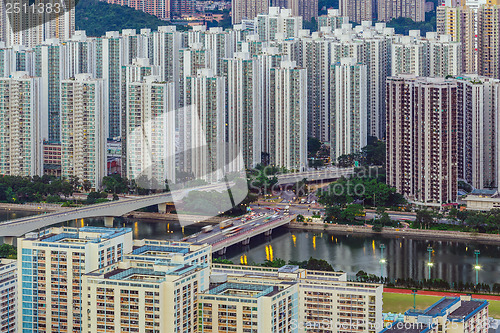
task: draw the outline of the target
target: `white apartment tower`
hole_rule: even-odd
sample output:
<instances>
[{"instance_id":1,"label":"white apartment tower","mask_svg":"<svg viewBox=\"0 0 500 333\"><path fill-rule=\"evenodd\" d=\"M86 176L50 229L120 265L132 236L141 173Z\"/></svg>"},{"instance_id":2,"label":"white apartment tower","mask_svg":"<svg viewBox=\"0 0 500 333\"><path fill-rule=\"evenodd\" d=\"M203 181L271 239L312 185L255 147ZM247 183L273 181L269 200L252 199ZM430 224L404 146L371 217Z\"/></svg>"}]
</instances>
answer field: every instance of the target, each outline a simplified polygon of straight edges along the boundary
<instances>
[{"instance_id":1,"label":"white apartment tower","mask_svg":"<svg viewBox=\"0 0 500 333\"><path fill-rule=\"evenodd\" d=\"M427 32L427 38L429 41L429 76L434 77L456 76L462 74L462 55L460 43L452 41L450 35L442 35L438 36L436 32Z\"/></svg>"},{"instance_id":2,"label":"white apartment tower","mask_svg":"<svg viewBox=\"0 0 500 333\"><path fill-rule=\"evenodd\" d=\"M127 176L131 179L143 182L139 185L144 188L157 189L165 189L165 181L175 182L175 123L174 110L173 83L161 82L160 76L147 76L140 82L136 81L127 84L126 121L127 134L126 139L127 150L126 154Z\"/></svg>"},{"instance_id":3,"label":"white apartment tower","mask_svg":"<svg viewBox=\"0 0 500 333\"><path fill-rule=\"evenodd\" d=\"M328 9L327 15L323 15L318 17L318 31L325 32L333 32L337 29L341 28L343 24L349 24L349 18L345 16L340 16L340 9Z\"/></svg>"},{"instance_id":4,"label":"white apartment tower","mask_svg":"<svg viewBox=\"0 0 500 333\"><path fill-rule=\"evenodd\" d=\"M284 9L277 7L269 7L269 13L265 13L257 15L254 20L255 30L261 41L271 41L275 40L277 34L282 34L283 38L291 38L299 36L299 32L302 28L303 19L299 16L292 16L291 9Z\"/></svg>"},{"instance_id":5,"label":"white apartment tower","mask_svg":"<svg viewBox=\"0 0 500 333\"><path fill-rule=\"evenodd\" d=\"M34 76L40 77L44 108L48 109L48 140L54 142L59 142L61 131L60 126L61 122L60 95L60 89L61 81L68 78L68 59L65 52L66 51L60 42L56 39L49 39L34 48Z\"/></svg>"},{"instance_id":6,"label":"white apartment tower","mask_svg":"<svg viewBox=\"0 0 500 333\"><path fill-rule=\"evenodd\" d=\"M302 39L303 43L303 58L302 66L307 69L307 92L308 136L317 138L323 142L328 141L330 137L328 132L329 114L328 108L329 104L330 68L331 42L320 37L319 33L315 32L311 37Z\"/></svg>"},{"instance_id":7,"label":"white apartment tower","mask_svg":"<svg viewBox=\"0 0 500 333\"><path fill-rule=\"evenodd\" d=\"M413 74L419 76L428 76L429 71L428 64L428 44L424 39L420 37L420 30L414 30L409 32L409 36L396 36L392 44L391 65L391 75L405 74Z\"/></svg>"},{"instance_id":8,"label":"white apartment tower","mask_svg":"<svg viewBox=\"0 0 500 333\"><path fill-rule=\"evenodd\" d=\"M106 32L106 36L97 39L96 51L97 59L96 73L95 77L104 79L107 84L106 92L107 94L107 101L109 105L107 110L108 128L106 131L107 138L119 137L121 129L120 124L121 119L120 115L121 111L121 67L123 64L123 42L121 37L117 31Z\"/></svg>"},{"instance_id":9,"label":"white apartment tower","mask_svg":"<svg viewBox=\"0 0 500 333\"><path fill-rule=\"evenodd\" d=\"M331 152L331 159L334 164L340 156L359 152L367 143L367 99L366 88L367 84L366 71L366 66L358 62L353 58L342 58L340 63L335 64L331 66L330 110Z\"/></svg>"},{"instance_id":10,"label":"white apartment tower","mask_svg":"<svg viewBox=\"0 0 500 333\"><path fill-rule=\"evenodd\" d=\"M227 128L226 126L228 145L228 156L235 157L239 154L243 155L244 166L233 166L242 170L246 168L251 168L261 162L262 131L261 130L262 114L259 103L260 98L259 94L262 82L259 69L259 62L248 53L236 53L234 58L225 60L226 72L227 106ZM240 159L231 159L230 163L236 162Z\"/></svg>"},{"instance_id":11,"label":"white apartment tower","mask_svg":"<svg viewBox=\"0 0 500 333\"><path fill-rule=\"evenodd\" d=\"M227 168L226 151L225 128L226 121L225 114L225 78L216 76L211 69L200 69L197 75L185 77L184 109L179 119L181 150L183 154L182 166L185 170L194 174L195 178L203 179L207 181L217 181L223 178L225 172L232 172Z\"/></svg>"},{"instance_id":12,"label":"white apartment tower","mask_svg":"<svg viewBox=\"0 0 500 333\"><path fill-rule=\"evenodd\" d=\"M61 84L61 158L62 162L61 171L63 177L77 176L82 181L89 181L93 189L100 189L102 177L106 176L107 161L106 156L106 136L108 107L105 80L101 79L92 79L90 74L77 74L75 79L63 80Z\"/></svg>"},{"instance_id":13,"label":"white apartment tower","mask_svg":"<svg viewBox=\"0 0 500 333\"><path fill-rule=\"evenodd\" d=\"M0 78L0 174L6 175L25 176L43 175L43 141L47 139L47 121L48 117L47 110L42 102L41 78L30 77L26 72L14 72L10 78Z\"/></svg>"},{"instance_id":14,"label":"white apartment tower","mask_svg":"<svg viewBox=\"0 0 500 333\"><path fill-rule=\"evenodd\" d=\"M121 77L121 109L122 107L121 116L121 145L122 161L121 175L126 177L128 172L127 163L127 134L131 131L127 126L127 100L129 84L135 82L141 82L144 77L152 75L160 75L160 70L159 66L150 65L150 60L147 58L137 58L133 60L131 65L126 65L122 66Z\"/></svg>"},{"instance_id":15,"label":"white apartment tower","mask_svg":"<svg viewBox=\"0 0 500 333\"><path fill-rule=\"evenodd\" d=\"M282 61L280 68L271 68L270 119L269 133L270 143L270 160L271 164L291 170L302 171L307 167L307 128L306 124L307 114L307 76L306 69L297 67L295 62L291 61Z\"/></svg>"},{"instance_id":16,"label":"white apartment tower","mask_svg":"<svg viewBox=\"0 0 500 333\"><path fill-rule=\"evenodd\" d=\"M463 112L463 116L459 118L459 134L457 147L458 161L458 178L463 179L475 188L497 188L499 175L498 134L499 125L498 118L500 107L500 80L474 75L469 75L457 79L457 107Z\"/></svg>"}]
</instances>

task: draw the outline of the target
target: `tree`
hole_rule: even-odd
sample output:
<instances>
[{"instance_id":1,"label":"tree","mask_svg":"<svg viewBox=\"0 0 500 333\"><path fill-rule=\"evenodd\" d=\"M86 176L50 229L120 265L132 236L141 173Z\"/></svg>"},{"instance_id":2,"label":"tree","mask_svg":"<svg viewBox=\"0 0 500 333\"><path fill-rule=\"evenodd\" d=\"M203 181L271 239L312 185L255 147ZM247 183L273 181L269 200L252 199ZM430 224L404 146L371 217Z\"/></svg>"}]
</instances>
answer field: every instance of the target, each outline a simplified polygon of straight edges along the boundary
<instances>
[{"instance_id":1,"label":"tree","mask_svg":"<svg viewBox=\"0 0 500 333\"><path fill-rule=\"evenodd\" d=\"M265 259L267 260L262 264L262 266L267 267L272 267L279 268L285 265L286 265L286 263L283 259L279 258L274 258L276 259L272 260L273 261Z\"/></svg>"},{"instance_id":2,"label":"tree","mask_svg":"<svg viewBox=\"0 0 500 333\"><path fill-rule=\"evenodd\" d=\"M363 215L364 209L362 205L358 204L351 204L346 207L341 213L342 219L351 224L354 224L356 221L356 217L361 216Z\"/></svg>"},{"instance_id":3,"label":"tree","mask_svg":"<svg viewBox=\"0 0 500 333\"><path fill-rule=\"evenodd\" d=\"M325 260L321 259L317 259L310 257L310 259L308 260L306 268L310 270L327 271L334 271L333 267Z\"/></svg>"},{"instance_id":4,"label":"tree","mask_svg":"<svg viewBox=\"0 0 500 333\"><path fill-rule=\"evenodd\" d=\"M340 206L338 205L332 205L325 208L325 221L338 223L337 222L342 218L342 210Z\"/></svg>"},{"instance_id":5,"label":"tree","mask_svg":"<svg viewBox=\"0 0 500 333\"><path fill-rule=\"evenodd\" d=\"M92 187L92 185L90 181L86 179L86 180L83 181L82 186L85 192L89 192Z\"/></svg>"},{"instance_id":6,"label":"tree","mask_svg":"<svg viewBox=\"0 0 500 333\"><path fill-rule=\"evenodd\" d=\"M434 223L434 218L433 213L427 210L418 210L416 216L416 218L414 222L414 226L417 228L421 228L422 227L426 229L430 228Z\"/></svg>"},{"instance_id":7,"label":"tree","mask_svg":"<svg viewBox=\"0 0 500 333\"><path fill-rule=\"evenodd\" d=\"M15 259L17 256L17 249L13 246L5 243L0 245L0 258L4 258Z\"/></svg>"},{"instance_id":8,"label":"tree","mask_svg":"<svg viewBox=\"0 0 500 333\"><path fill-rule=\"evenodd\" d=\"M307 145L308 153L309 157L316 157L316 155L321 148L322 144L320 140L314 137L309 137L307 140Z\"/></svg>"}]
</instances>

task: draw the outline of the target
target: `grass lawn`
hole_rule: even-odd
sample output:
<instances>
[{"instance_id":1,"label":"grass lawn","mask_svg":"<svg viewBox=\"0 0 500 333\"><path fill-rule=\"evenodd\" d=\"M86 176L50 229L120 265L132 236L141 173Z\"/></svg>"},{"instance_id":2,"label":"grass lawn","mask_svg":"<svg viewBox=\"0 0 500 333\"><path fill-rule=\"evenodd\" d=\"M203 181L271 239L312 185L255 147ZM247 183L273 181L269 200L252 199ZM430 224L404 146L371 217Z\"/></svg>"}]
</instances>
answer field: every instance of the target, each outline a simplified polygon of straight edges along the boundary
<instances>
[{"instance_id":1,"label":"grass lawn","mask_svg":"<svg viewBox=\"0 0 500 333\"><path fill-rule=\"evenodd\" d=\"M413 295L409 294L383 293L383 312L385 313L389 312L396 313L403 313L407 310L413 307ZM442 297L436 296L417 295L416 296L416 309L424 309L438 301Z\"/></svg>"},{"instance_id":2,"label":"grass lawn","mask_svg":"<svg viewBox=\"0 0 500 333\"><path fill-rule=\"evenodd\" d=\"M407 310L413 307L413 295L409 294L383 293L383 312L385 313L389 312L396 313L403 313ZM436 302L442 297L436 296L418 295L417 293L416 300L416 309L424 309ZM489 316L500 320L500 301L490 301L489 310Z\"/></svg>"}]
</instances>

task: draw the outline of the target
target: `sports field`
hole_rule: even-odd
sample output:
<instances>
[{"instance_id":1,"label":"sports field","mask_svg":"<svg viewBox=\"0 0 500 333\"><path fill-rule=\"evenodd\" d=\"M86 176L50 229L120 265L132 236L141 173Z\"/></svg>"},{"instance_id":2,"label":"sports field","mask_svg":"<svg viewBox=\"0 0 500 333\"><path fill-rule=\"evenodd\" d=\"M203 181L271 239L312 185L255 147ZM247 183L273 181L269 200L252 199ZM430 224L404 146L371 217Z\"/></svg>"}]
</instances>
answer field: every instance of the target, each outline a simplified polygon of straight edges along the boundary
<instances>
[{"instance_id":1,"label":"sports field","mask_svg":"<svg viewBox=\"0 0 500 333\"><path fill-rule=\"evenodd\" d=\"M404 313L407 309L413 308L413 295L409 294L392 293L384 292L383 295L383 312L385 313L389 312L396 313ZM443 297L439 296L420 295L416 294L416 309L424 309L436 302ZM500 320L500 301L493 300L489 300L490 303L489 308L489 316ZM475 297L480 298L480 295Z\"/></svg>"}]
</instances>

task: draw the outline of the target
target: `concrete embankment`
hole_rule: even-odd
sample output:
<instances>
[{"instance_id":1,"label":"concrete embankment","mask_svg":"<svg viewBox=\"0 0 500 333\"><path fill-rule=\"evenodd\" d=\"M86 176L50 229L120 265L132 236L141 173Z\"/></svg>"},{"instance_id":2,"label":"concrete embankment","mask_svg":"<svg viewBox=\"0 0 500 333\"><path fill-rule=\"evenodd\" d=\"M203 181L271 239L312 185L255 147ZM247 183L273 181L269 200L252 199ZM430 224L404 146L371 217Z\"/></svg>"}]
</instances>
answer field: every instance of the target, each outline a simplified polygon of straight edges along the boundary
<instances>
[{"instance_id":1,"label":"concrete embankment","mask_svg":"<svg viewBox=\"0 0 500 333\"><path fill-rule=\"evenodd\" d=\"M301 229L305 230L326 232L344 234L354 234L377 235L381 235L391 237L416 238L421 239L444 240L462 241L467 242L471 241L476 242L496 244L500 244L500 235L496 234L487 234L452 231L430 230L385 228L380 232L373 231L370 227L361 226L343 225L330 224L310 223L305 224L295 222L290 224L288 228L295 229Z\"/></svg>"}]
</instances>

